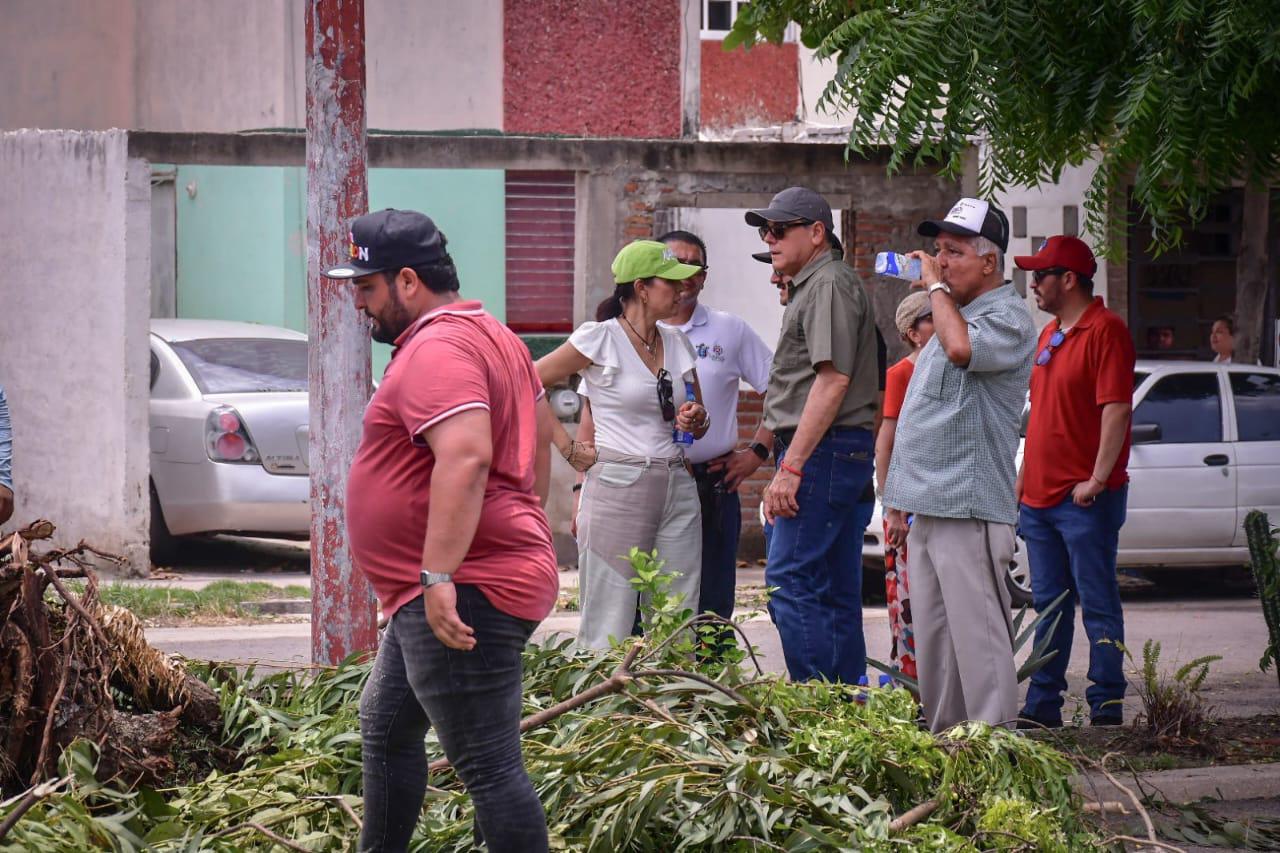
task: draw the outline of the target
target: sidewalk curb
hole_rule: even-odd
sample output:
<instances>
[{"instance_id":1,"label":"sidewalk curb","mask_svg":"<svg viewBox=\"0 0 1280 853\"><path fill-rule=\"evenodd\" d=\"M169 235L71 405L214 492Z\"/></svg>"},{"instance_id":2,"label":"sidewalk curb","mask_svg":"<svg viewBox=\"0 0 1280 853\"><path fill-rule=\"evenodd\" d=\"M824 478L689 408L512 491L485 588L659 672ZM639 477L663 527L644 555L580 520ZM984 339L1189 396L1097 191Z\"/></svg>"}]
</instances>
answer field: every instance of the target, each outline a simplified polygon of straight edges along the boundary
<instances>
[{"instance_id":1,"label":"sidewalk curb","mask_svg":"<svg viewBox=\"0 0 1280 853\"><path fill-rule=\"evenodd\" d=\"M1228 801L1280 797L1280 762L1178 769L1138 773L1136 783L1132 773L1112 772L1114 776L1137 796L1157 795L1172 803L1185 803L1205 799ZM1098 771L1088 771L1071 777L1072 786L1088 800L1116 800L1128 804L1129 797Z\"/></svg>"}]
</instances>

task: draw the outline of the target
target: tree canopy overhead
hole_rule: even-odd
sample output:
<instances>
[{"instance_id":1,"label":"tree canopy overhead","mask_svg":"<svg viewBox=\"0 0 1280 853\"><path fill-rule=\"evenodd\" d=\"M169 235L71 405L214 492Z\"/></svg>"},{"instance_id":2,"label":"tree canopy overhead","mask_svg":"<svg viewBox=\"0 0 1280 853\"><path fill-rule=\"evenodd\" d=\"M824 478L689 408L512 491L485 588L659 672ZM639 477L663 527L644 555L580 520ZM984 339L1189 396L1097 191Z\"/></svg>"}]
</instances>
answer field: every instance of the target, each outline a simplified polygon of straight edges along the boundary
<instances>
[{"instance_id":1,"label":"tree canopy overhead","mask_svg":"<svg viewBox=\"0 0 1280 853\"><path fill-rule=\"evenodd\" d=\"M789 0L755 0L741 8L725 49L782 39L789 22L800 25L802 43L838 63L821 105L851 119L850 148L890 147L895 169L908 158L941 161L948 172L958 175L964 153L978 137L990 148L980 167L979 189L986 196L1004 187L1056 181L1063 168L1097 156L1100 165L1085 199L1088 229L1096 235L1109 234L1107 211L1110 194L1132 178L1133 195L1150 219L1158 249L1179 242L1182 223L1199 219L1213 196L1239 180L1264 188L1280 170L1280 6L1274 0Z\"/></svg>"}]
</instances>

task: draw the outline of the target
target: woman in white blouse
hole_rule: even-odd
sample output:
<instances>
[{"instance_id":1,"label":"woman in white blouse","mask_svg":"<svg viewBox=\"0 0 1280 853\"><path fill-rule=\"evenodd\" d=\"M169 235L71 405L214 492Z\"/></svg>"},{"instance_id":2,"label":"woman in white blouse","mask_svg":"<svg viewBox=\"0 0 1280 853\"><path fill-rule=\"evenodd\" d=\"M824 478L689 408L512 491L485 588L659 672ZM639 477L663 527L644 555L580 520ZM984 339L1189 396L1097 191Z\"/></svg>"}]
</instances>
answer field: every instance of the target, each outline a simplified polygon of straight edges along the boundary
<instances>
[{"instance_id":1,"label":"woman in white blouse","mask_svg":"<svg viewBox=\"0 0 1280 853\"><path fill-rule=\"evenodd\" d=\"M611 639L623 639L632 632L638 600L629 580L635 575L626 556L632 547L656 551L673 579L670 592L682 595L685 606L697 606L701 559L701 521L696 486L686 468L678 432L702 438L710 424L695 372L696 356L684 333L657 324L675 314L684 282L701 268L680 263L663 243L638 240L623 248L612 264L616 291L597 308L597 322L584 323L567 342L535 363L542 383L549 387L579 372L582 377L580 392L587 399L577 441L571 441L562 426L554 430L555 442L564 457L579 471L585 471L577 517L581 611L580 644L592 648L608 648Z\"/></svg>"}]
</instances>

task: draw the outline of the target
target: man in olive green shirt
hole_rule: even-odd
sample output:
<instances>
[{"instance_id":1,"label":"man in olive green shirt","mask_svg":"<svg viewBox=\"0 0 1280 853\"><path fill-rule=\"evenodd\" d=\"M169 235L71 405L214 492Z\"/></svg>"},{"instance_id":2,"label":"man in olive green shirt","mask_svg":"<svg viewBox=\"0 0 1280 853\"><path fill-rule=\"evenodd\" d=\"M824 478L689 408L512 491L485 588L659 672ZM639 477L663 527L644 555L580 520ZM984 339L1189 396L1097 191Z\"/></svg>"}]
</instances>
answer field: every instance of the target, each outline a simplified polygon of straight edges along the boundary
<instances>
[{"instance_id":1,"label":"man in olive green shirt","mask_svg":"<svg viewBox=\"0 0 1280 853\"><path fill-rule=\"evenodd\" d=\"M748 211L745 221L759 229L776 271L792 279L767 393L762 430L774 433L778 470L763 496L766 519L772 524L765 582L775 588L768 608L780 635L788 671L793 680L822 679L854 683L865 674L865 651L861 615L861 548L872 505L858 502L873 474L873 428L878 396L875 333L871 306L850 267L841 260L830 207L816 192L795 186L778 193L766 209Z\"/></svg>"}]
</instances>

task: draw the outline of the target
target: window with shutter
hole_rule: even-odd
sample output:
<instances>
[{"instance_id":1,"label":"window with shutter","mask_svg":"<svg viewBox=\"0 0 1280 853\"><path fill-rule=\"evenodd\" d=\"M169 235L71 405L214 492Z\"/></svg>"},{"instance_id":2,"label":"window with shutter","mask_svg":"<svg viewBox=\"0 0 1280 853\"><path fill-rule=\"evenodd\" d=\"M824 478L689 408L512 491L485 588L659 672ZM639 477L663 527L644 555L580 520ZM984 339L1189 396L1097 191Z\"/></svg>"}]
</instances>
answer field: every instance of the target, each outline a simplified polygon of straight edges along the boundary
<instances>
[{"instance_id":1,"label":"window with shutter","mask_svg":"<svg viewBox=\"0 0 1280 853\"><path fill-rule=\"evenodd\" d=\"M506 171L506 316L508 327L519 333L571 332L573 320L575 199L574 173L570 171L510 171Z\"/></svg>"}]
</instances>

